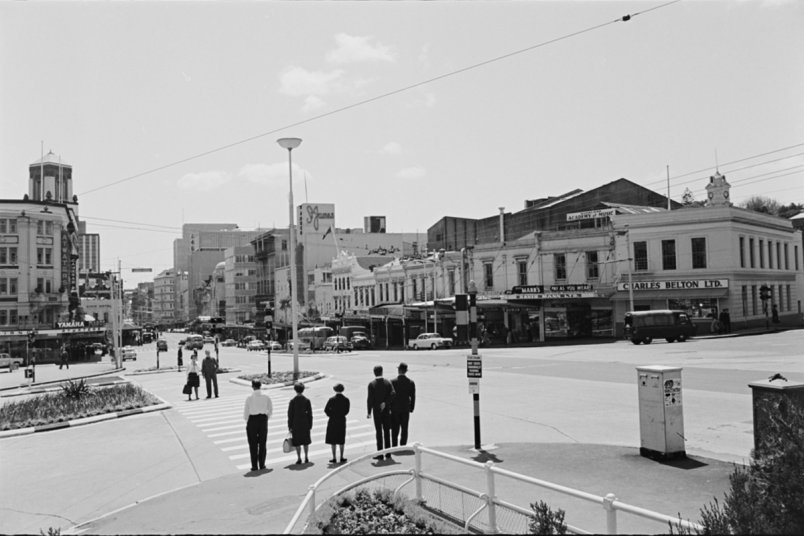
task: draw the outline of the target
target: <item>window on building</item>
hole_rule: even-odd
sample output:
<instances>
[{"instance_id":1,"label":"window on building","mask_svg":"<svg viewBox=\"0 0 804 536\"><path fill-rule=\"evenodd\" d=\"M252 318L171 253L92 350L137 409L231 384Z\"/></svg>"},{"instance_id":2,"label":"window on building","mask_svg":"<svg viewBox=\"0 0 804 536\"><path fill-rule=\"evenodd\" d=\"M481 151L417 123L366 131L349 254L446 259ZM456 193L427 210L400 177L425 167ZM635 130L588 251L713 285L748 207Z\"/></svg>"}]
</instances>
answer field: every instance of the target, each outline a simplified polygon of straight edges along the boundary
<instances>
[{"instance_id":1,"label":"window on building","mask_svg":"<svg viewBox=\"0 0 804 536\"><path fill-rule=\"evenodd\" d=\"M701 237L697 238L691 238L692 267L694 269L707 268L706 243L706 239Z\"/></svg>"},{"instance_id":2,"label":"window on building","mask_svg":"<svg viewBox=\"0 0 804 536\"><path fill-rule=\"evenodd\" d=\"M586 251L586 275L587 279L598 279L599 275L598 252L596 251Z\"/></svg>"},{"instance_id":3,"label":"window on building","mask_svg":"<svg viewBox=\"0 0 804 536\"><path fill-rule=\"evenodd\" d=\"M755 267L755 259L754 242L754 238L750 238L749 241L749 249L750 267L753 268Z\"/></svg>"},{"instance_id":4,"label":"window on building","mask_svg":"<svg viewBox=\"0 0 804 536\"><path fill-rule=\"evenodd\" d=\"M567 276L566 255L564 254L554 254L554 268L555 272L554 275L556 280L566 280Z\"/></svg>"},{"instance_id":5,"label":"window on building","mask_svg":"<svg viewBox=\"0 0 804 536\"><path fill-rule=\"evenodd\" d=\"M761 268L765 268L764 245L764 240L759 239L761 240L758 241L759 247L759 267Z\"/></svg>"},{"instance_id":6,"label":"window on building","mask_svg":"<svg viewBox=\"0 0 804 536\"><path fill-rule=\"evenodd\" d=\"M528 263L526 259L522 260L517 260L517 270L518 276L517 280L519 286L524 286L528 285Z\"/></svg>"},{"instance_id":7,"label":"window on building","mask_svg":"<svg viewBox=\"0 0 804 536\"><path fill-rule=\"evenodd\" d=\"M741 290L741 295L742 313L743 317L748 317L748 289L747 285L742 285Z\"/></svg>"},{"instance_id":8,"label":"window on building","mask_svg":"<svg viewBox=\"0 0 804 536\"><path fill-rule=\"evenodd\" d=\"M758 313L758 305L757 286L752 284L751 289L752 312L752 315L757 315Z\"/></svg>"},{"instance_id":9,"label":"window on building","mask_svg":"<svg viewBox=\"0 0 804 536\"><path fill-rule=\"evenodd\" d=\"M43 292L44 290L44 278L37 278L37 283L36 290L39 292Z\"/></svg>"},{"instance_id":10,"label":"window on building","mask_svg":"<svg viewBox=\"0 0 804 536\"><path fill-rule=\"evenodd\" d=\"M776 246L776 253L777 261L776 265L777 269L782 269L781 243L777 241Z\"/></svg>"},{"instance_id":11,"label":"window on building","mask_svg":"<svg viewBox=\"0 0 804 536\"><path fill-rule=\"evenodd\" d=\"M798 271L799 269L799 250L797 245L795 245L794 248L794 258L795 270Z\"/></svg>"},{"instance_id":12,"label":"window on building","mask_svg":"<svg viewBox=\"0 0 804 536\"><path fill-rule=\"evenodd\" d=\"M45 234L49 236L54 234L53 233L53 229L54 229L52 221L46 221L45 224Z\"/></svg>"},{"instance_id":13,"label":"window on building","mask_svg":"<svg viewBox=\"0 0 804 536\"><path fill-rule=\"evenodd\" d=\"M788 245L786 242L784 245L784 268L785 270L789 270L789 250Z\"/></svg>"},{"instance_id":14,"label":"window on building","mask_svg":"<svg viewBox=\"0 0 804 536\"><path fill-rule=\"evenodd\" d=\"M634 270L637 271L648 271L648 265L647 242L643 241L633 242L633 248Z\"/></svg>"},{"instance_id":15,"label":"window on building","mask_svg":"<svg viewBox=\"0 0 804 536\"><path fill-rule=\"evenodd\" d=\"M3 309L0 309L0 325L8 325L8 315L7 310Z\"/></svg>"},{"instance_id":16,"label":"window on building","mask_svg":"<svg viewBox=\"0 0 804 536\"><path fill-rule=\"evenodd\" d=\"M18 311L15 309L11 309L9 312L9 325L17 325L18 323Z\"/></svg>"},{"instance_id":17,"label":"window on building","mask_svg":"<svg viewBox=\"0 0 804 536\"><path fill-rule=\"evenodd\" d=\"M793 306L791 298L791 285L787 284L789 285L786 285L786 295L788 306L788 311L792 311L793 310Z\"/></svg>"},{"instance_id":18,"label":"window on building","mask_svg":"<svg viewBox=\"0 0 804 536\"><path fill-rule=\"evenodd\" d=\"M39 235L43 235L44 233L44 221L42 220L37 220L37 234Z\"/></svg>"},{"instance_id":19,"label":"window on building","mask_svg":"<svg viewBox=\"0 0 804 536\"><path fill-rule=\"evenodd\" d=\"M773 246L773 242L769 240L767 243L768 249L768 267L769 269L773 269L774 265Z\"/></svg>"},{"instance_id":20,"label":"window on building","mask_svg":"<svg viewBox=\"0 0 804 536\"><path fill-rule=\"evenodd\" d=\"M455 286L455 270L449 270L447 276L448 274L448 294L453 295L456 293Z\"/></svg>"},{"instance_id":21,"label":"window on building","mask_svg":"<svg viewBox=\"0 0 804 536\"><path fill-rule=\"evenodd\" d=\"M483 263L484 275L484 285L486 289L492 289L494 285L493 274L493 264L490 262Z\"/></svg>"},{"instance_id":22,"label":"window on building","mask_svg":"<svg viewBox=\"0 0 804 536\"><path fill-rule=\"evenodd\" d=\"M661 240L663 270L676 270L676 249L675 240Z\"/></svg>"},{"instance_id":23,"label":"window on building","mask_svg":"<svg viewBox=\"0 0 804 536\"><path fill-rule=\"evenodd\" d=\"M745 244L745 238L741 236L739 238L739 256L740 266L741 268L745 268L745 250L744 252Z\"/></svg>"},{"instance_id":24,"label":"window on building","mask_svg":"<svg viewBox=\"0 0 804 536\"><path fill-rule=\"evenodd\" d=\"M414 299L417 299L418 295L418 290L417 279L413 278L415 279L412 279L412 294L414 297Z\"/></svg>"}]
</instances>

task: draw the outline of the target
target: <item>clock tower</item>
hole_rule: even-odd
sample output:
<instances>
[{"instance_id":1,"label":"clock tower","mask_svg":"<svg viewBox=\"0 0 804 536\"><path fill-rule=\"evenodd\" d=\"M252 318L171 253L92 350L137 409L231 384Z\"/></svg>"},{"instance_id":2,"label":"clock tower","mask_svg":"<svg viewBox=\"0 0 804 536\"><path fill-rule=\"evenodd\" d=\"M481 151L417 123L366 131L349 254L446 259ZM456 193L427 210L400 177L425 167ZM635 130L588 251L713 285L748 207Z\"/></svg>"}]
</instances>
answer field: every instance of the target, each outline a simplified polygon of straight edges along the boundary
<instances>
[{"instance_id":1,"label":"clock tower","mask_svg":"<svg viewBox=\"0 0 804 536\"><path fill-rule=\"evenodd\" d=\"M706 206L732 206L730 199L730 185L726 180L725 176L716 171L715 175L710 176L710 182L706 187L708 200L707 201Z\"/></svg>"}]
</instances>

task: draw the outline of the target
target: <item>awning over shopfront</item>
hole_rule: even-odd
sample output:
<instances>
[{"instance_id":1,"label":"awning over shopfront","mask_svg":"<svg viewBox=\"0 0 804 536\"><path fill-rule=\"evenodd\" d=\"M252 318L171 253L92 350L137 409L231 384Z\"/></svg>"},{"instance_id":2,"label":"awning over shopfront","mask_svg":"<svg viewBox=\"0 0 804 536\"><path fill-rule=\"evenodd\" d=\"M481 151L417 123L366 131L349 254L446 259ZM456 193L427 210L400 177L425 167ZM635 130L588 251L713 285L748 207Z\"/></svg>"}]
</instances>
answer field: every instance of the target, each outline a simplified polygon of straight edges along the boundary
<instances>
[{"instance_id":1,"label":"awning over shopfront","mask_svg":"<svg viewBox=\"0 0 804 536\"><path fill-rule=\"evenodd\" d=\"M673 290L633 291L633 298L635 301L644 300L662 300L673 299L677 300L686 299L709 298L722 298L728 296L728 288L722 288L718 289ZM613 301L628 301L630 296L628 291L617 291L609 298Z\"/></svg>"}]
</instances>

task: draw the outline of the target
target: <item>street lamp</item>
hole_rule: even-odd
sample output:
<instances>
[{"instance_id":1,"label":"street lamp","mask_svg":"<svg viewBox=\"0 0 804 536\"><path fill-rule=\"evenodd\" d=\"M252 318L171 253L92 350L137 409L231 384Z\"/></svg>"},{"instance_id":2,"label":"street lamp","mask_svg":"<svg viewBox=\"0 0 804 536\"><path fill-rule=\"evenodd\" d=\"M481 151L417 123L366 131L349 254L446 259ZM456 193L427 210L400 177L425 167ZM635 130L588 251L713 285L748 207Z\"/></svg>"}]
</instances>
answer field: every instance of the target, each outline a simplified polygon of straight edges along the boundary
<instances>
[{"instance_id":1,"label":"street lamp","mask_svg":"<svg viewBox=\"0 0 804 536\"><path fill-rule=\"evenodd\" d=\"M299 377L299 365L298 346L297 339L298 335L297 306L297 286L295 252L296 246L294 222L294 208L292 178L292 150L298 147L302 141L300 138L281 138L276 141L281 147L288 150L289 174L289 229L290 271L292 331L293 363L293 377L295 382Z\"/></svg>"}]
</instances>

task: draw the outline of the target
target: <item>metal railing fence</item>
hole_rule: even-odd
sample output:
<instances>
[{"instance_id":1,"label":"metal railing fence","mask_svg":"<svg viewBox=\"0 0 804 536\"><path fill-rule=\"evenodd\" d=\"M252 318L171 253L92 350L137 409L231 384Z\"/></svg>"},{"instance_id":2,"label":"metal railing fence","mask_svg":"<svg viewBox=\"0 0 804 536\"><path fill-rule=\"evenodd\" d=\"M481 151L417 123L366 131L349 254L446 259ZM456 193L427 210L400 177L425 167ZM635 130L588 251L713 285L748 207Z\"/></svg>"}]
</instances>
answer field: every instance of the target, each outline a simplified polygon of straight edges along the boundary
<instances>
[{"instance_id":1,"label":"metal railing fence","mask_svg":"<svg viewBox=\"0 0 804 536\"><path fill-rule=\"evenodd\" d=\"M492 462L481 463L431 449L416 443L410 446L394 447L358 457L326 474L310 486L301 503L283 532L285 534L299 533L316 520L318 512L327 499L339 496L359 487L381 487L393 490L394 494L400 494L406 488L411 488L406 495L413 498L424 507L462 526L468 532L492 534L501 533L529 533L529 524L535 515L530 507L534 497L546 501L552 509L563 508L573 523L566 523L568 532L575 534L618 533L618 513L628 514L656 523L657 532L667 532L671 524L674 530L692 532L704 530L701 525L619 501L613 493L600 496L499 468ZM329 494L326 499L318 502L317 492L336 476L380 454L395 454L414 451L413 467L406 469L394 469L357 478ZM450 481L436 474L444 461L462 464L466 469ZM645 524L637 525L632 523L624 527L628 533L648 531ZM423 471L423 456L433 457L436 462L431 470ZM575 518L594 527L581 528ZM588 509L590 503L600 507L597 511ZM476 486L481 476L483 485Z\"/></svg>"}]
</instances>

